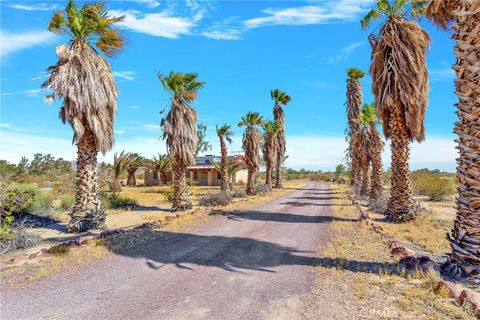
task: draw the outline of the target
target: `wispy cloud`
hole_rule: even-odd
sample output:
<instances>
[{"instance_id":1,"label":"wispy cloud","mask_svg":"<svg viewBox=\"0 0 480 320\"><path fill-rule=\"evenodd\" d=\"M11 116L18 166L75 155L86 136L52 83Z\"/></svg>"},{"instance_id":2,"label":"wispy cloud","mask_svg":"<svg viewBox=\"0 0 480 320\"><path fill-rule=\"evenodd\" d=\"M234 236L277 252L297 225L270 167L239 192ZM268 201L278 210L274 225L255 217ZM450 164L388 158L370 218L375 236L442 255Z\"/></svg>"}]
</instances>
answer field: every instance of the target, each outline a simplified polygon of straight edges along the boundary
<instances>
[{"instance_id":1,"label":"wispy cloud","mask_svg":"<svg viewBox=\"0 0 480 320\"><path fill-rule=\"evenodd\" d=\"M158 124L147 124L143 126L145 129L152 130L158 130L160 129L160 125Z\"/></svg>"},{"instance_id":2,"label":"wispy cloud","mask_svg":"<svg viewBox=\"0 0 480 320\"><path fill-rule=\"evenodd\" d=\"M139 109L142 107L138 106L131 106L127 108L134 109Z\"/></svg>"},{"instance_id":3,"label":"wispy cloud","mask_svg":"<svg viewBox=\"0 0 480 320\"><path fill-rule=\"evenodd\" d=\"M0 56L4 57L8 55L21 50L39 45L44 45L50 43L54 39L55 35L48 31L36 31L21 33L8 33L4 31L0 31Z\"/></svg>"},{"instance_id":4,"label":"wispy cloud","mask_svg":"<svg viewBox=\"0 0 480 320\"><path fill-rule=\"evenodd\" d=\"M135 2L143 4L147 7L150 8L155 8L159 6L160 4L160 2L155 0L135 0Z\"/></svg>"},{"instance_id":5,"label":"wispy cloud","mask_svg":"<svg viewBox=\"0 0 480 320\"><path fill-rule=\"evenodd\" d=\"M7 7L19 10L30 11L49 11L53 10L58 7L56 4L53 5L45 3L41 3L35 4L31 3L25 4L20 4L12 3L14 4L9 4Z\"/></svg>"},{"instance_id":6,"label":"wispy cloud","mask_svg":"<svg viewBox=\"0 0 480 320\"><path fill-rule=\"evenodd\" d=\"M327 63L332 64L340 63L340 62L348 60L354 51L365 44L367 43L365 41L361 41L359 42L352 43L342 48L338 54L334 56L329 57Z\"/></svg>"},{"instance_id":7,"label":"wispy cloud","mask_svg":"<svg viewBox=\"0 0 480 320\"><path fill-rule=\"evenodd\" d=\"M348 21L356 19L360 13L366 12L367 6L373 2L370 0L345 0L335 1L330 0L321 2L323 4L315 5L301 6L286 8L268 8L262 11L266 16L249 19L244 21L244 25L248 28L252 28L277 25L303 25L322 24L343 21Z\"/></svg>"},{"instance_id":8,"label":"wispy cloud","mask_svg":"<svg viewBox=\"0 0 480 320\"><path fill-rule=\"evenodd\" d=\"M0 128L10 128L11 126L11 124L7 123L0 123Z\"/></svg>"},{"instance_id":9,"label":"wispy cloud","mask_svg":"<svg viewBox=\"0 0 480 320\"><path fill-rule=\"evenodd\" d=\"M455 78L455 73L451 67L449 66L448 66L441 69L435 69L429 70L429 75L432 82L453 81Z\"/></svg>"},{"instance_id":10,"label":"wispy cloud","mask_svg":"<svg viewBox=\"0 0 480 320\"><path fill-rule=\"evenodd\" d=\"M5 96L20 95L34 96L38 96L38 92L39 93L43 90L39 89L29 89L31 90L26 90L15 92L13 92L1 93L1 96Z\"/></svg>"},{"instance_id":11,"label":"wispy cloud","mask_svg":"<svg viewBox=\"0 0 480 320\"><path fill-rule=\"evenodd\" d=\"M137 73L136 71L114 71L113 73L116 77L129 81L135 81L135 77Z\"/></svg>"},{"instance_id":12,"label":"wispy cloud","mask_svg":"<svg viewBox=\"0 0 480 320\"><path fill-rule=\"evenodd\" d=\"M113 16L125 16L125 20L119 23L120 26L131 30L137 32L149 34L155 36L175 39L182 35L189 34L191 30L196 24L192 18L179 17L173 16L169 10L165 10L157 13L151 13L145 14L132 10L125 11L119 10L112 10L108 12Z\"/></svg>"}]
</instances>

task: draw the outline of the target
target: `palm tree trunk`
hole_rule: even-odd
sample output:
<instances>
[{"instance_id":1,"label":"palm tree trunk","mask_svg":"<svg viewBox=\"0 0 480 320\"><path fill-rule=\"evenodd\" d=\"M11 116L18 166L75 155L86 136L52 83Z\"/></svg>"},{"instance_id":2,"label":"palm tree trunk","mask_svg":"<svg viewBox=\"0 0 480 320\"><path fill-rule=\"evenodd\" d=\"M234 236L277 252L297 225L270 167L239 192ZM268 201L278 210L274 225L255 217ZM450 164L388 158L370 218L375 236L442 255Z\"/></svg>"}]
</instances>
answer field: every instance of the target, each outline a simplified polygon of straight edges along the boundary
<instances>
[{"instance_id":1,"label":"palm tree trunk","mask_svg":"<svg viewBox=\"0 0 480 320\"><path fill-rule=\"evenodd\" d=\"M136 180L135 176L136 168L135 170L131 169L127 169L128 173L127 185L130 186L135 186L136 184Z\"/></svg>"},{"instance_id":2,"label":"palm tree trunk","mask_svg":"<svg viewBox=\"0 0 480 320\"><path fill-rule=\"evenodd\" d=\"M455 2L459 8L451 8L457 23L452 27L454 31L453 37L456 41L454 52L457 58L456 63L453 68L456 73L456 91L459 101L456 105L459 120L456 122L454 131L458 136L457 142L459 154L457 161L458 196L456 199L457 213L453 228L449 237L452 250L452 254L446 265L446 271L456 276L472 276L480 274L480 111L479 105L480 97L480 63L478 57L478 49L480 45L480 13L474 11L473 3L464 0Z\"/></svg>"},{"instance_id":3,"label":"palm tree trunk","mask_svg":"<svg viewBox=\"0 0 480 320\"><path fill-rule=\"evenodd\" d=\"M246 190L246 194L252 196L256 194L256 170L253 168L248 168L248 172Z\"/></svg>"},{"instance_id":4,"label":"palm tree trunk","mask_svg":"<svg viewBox=\"0 0 480 320\"><path fill-rule=\"evenodd\" d=\"M229 189L229 181L228 170L227 165L228 167L227 158L227 150L225 142L223 138L220 138L221 152L221 190L226 191L230 190Z\"/></svg>"},{"instance_id":5,"label":"palm tree trunk","mask_svg":"<svg viewBox=\"0 0 480 320\"><path fill-rule=\"evenodd\" d=\"M267 161L266 166L266 173L265 184L271 187L272 181L271 180L272 175L272 171L271 164L270 165Z\"/></svg>"},{"instance_id":6,"label":"palm tree trunk","mask_svg":"<svg viewBox=\"0 0 480 320\"><path fill-rule=\"evenodd\" d=\"M71 219L67 226L67 232L80 232L95 228L103 227L105 222L105 212L101 205L98 193L97 170L97 156L98 150L96 144L94 135L87 125L85 125L85 132L80 138L77 144L77 169L75 181L76 185L75 203L72 211L70 215Z\"/></svg>"},{"instance_id":7,"label":"palm tree trunk","mask_svg":"<svg viewBox=\"0 0 480 320\"><path fill-rule=\"evenodd\" d=\"M165 171L160 171L159 176L160 180L159 183L160 185L165 184L167 184L167 179Z\"/></svg>"},{"instance_id":8,"label":"palm tree trunk","mask_svg":"<svg viewBox=\"0 0 480 320\"><path fill-rule=\"evenodd\" d=\"M409 157L410 151L409 144L409 140L406 127L404 120L401 116L397 116L392 119L392 123L390 127L391 133L391 149L392 153L391 160L391 169L392 173L391 184L390 197L386 214L389 221L398 222L408 221L414 219L412 192L410 180L409 163Z\"/></svg>"},{"instance_id":9,"label":"palm tree trunk","mask_svg":"<svg viewBox=\"0 0 480 320\"><path fill-rule=\"evenodd\" d=\"M370 201L373 201L379 199L383 192L383 171L381 155L381 148L375 144L372 148L374 148L371 159L372 169L371 185L370 196Z\"/></svg>"},{"instance_id":10,"label":"palm tree trunk","mask_svg":"<svg viewBox=\"0 0 480 320\"><path fill-rule=\"evenodd\" d=\"M192 205L188 198L188 195L186 179L186 167L180 159L175 159L173 166L173 192L174 190L172 208L176 211L186 210L192 208Z\"/></svg>"},{"instance_id":11,"label":"palm tree trunk","mask_svg":"<svg viewBox=\"0 0 480 320\"><path fill-rule=\"evenodd\" d=\"M282 163L283 156L281 152L278 152L276 156L276 160L275 173L276 171L275 178L275 188L282 188L283 186L283 179L281 167Z\"/></svg>"},{"instance_id":12,"label":"palm tree trunk","mask_svg":"<svg viewBox=\"0 0 480 320\"><path fill-rule=\"evenodd\" d=\"M369 195L370 181L369 167L370 162L368 158L367 158L363 160L363 161L361 169L362 173L361 188L361 195L365 197Z\"/></svg>"}]
</instances>

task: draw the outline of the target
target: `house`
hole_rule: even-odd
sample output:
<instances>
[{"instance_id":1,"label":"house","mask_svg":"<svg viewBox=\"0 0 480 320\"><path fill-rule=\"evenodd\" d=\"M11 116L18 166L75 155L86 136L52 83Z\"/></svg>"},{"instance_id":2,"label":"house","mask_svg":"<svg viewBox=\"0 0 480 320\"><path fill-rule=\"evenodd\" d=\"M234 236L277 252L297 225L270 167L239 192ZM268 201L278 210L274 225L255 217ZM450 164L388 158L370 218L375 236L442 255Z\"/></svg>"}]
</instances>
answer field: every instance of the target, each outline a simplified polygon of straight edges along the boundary
<instances>
[{"instance_id":1,"label":"house","mask_svg":"<svg viewBox=\"0 0 480 320\"><path fill-rule=\"evenodd\" d=\"M198 157L194 166L187 167L187 181L190 185L211 186L221 186L221 173L216 170L215 163L220 163L222 157L211 155L207 155ZM160 175L152 170L145 169L145 173L144 182L145 186L160 185ZM232 178L232 184L245 184L247 180L247 169L241 169L234 174ZM238 155L228 156L230 161L234 161L243 162L243 156ZM165 178L167 183L171 182L172 176L171 172L167 172ZM165 183L163 180L161 184Z\"/></svg>"}]
</instances>

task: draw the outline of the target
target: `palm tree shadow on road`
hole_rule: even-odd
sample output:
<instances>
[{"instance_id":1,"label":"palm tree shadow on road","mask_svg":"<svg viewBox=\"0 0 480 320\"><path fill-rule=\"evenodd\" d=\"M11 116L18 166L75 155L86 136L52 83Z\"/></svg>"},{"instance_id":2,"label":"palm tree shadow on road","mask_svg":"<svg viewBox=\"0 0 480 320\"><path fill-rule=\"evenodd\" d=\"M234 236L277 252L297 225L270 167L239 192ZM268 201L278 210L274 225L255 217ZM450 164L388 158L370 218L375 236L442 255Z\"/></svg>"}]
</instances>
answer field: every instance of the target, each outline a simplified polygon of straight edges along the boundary
<instances>
[{"instance_id":1,"label":"palm tree shadow on road","mask_svg":"<svg viewBox=\"0 0 480 320\"><path fill-rule=\"evenodd\" d=\"M337 258L326 258L318 257L313 251L304 251L269 242L243 237L231 237L170 232L148 229L142 229L106 238L106 244L115 254L137 258L146 259L146 264L151 268L156 270L168 265L175 265L178 269L194 270L196 266L216 267L231 272L258 271L275 273L274 268L281 266L299 266L333 268L347 270L354 272L398 274L401 267L397 263L360 261Z\"/></svg>"}]
</instances>

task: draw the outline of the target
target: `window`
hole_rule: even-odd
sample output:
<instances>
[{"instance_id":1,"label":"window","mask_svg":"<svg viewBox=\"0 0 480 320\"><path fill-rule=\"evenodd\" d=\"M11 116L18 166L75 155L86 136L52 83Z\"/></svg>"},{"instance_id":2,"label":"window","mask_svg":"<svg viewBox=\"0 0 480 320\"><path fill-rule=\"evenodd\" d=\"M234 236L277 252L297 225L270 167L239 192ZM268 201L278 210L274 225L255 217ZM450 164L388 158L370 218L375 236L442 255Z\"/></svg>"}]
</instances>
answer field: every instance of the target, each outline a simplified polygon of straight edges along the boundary
<instances>
[{"instance_id":1,"label":"window","mask_svg":"<svg viewBox=\"0 0 480 320\"><path fill-rule=\"evenodd\" d=\"M217 171L217 179L221 179L221 173Z\"/></svg>"},{"instance_id":2,"label":"window","mask_svg":"<svg viewBox=\"0 0 480 320\"><path fill-rule=\"evenodd\" d=\"M153 178L154 180L158 180L159 178L158 177L158 173L156 170L153 174Z\"/></svg>"},{"instance_id":3,"label":"window","mask_svg":"<svg viewBox=\"0 0 480 320\"><path fill-rule=\"evenodd\" d=\"M198 179L198 176L197 171L194 171L193 175L193 179L196 180Z\"/></svg>"}]
</instances>

